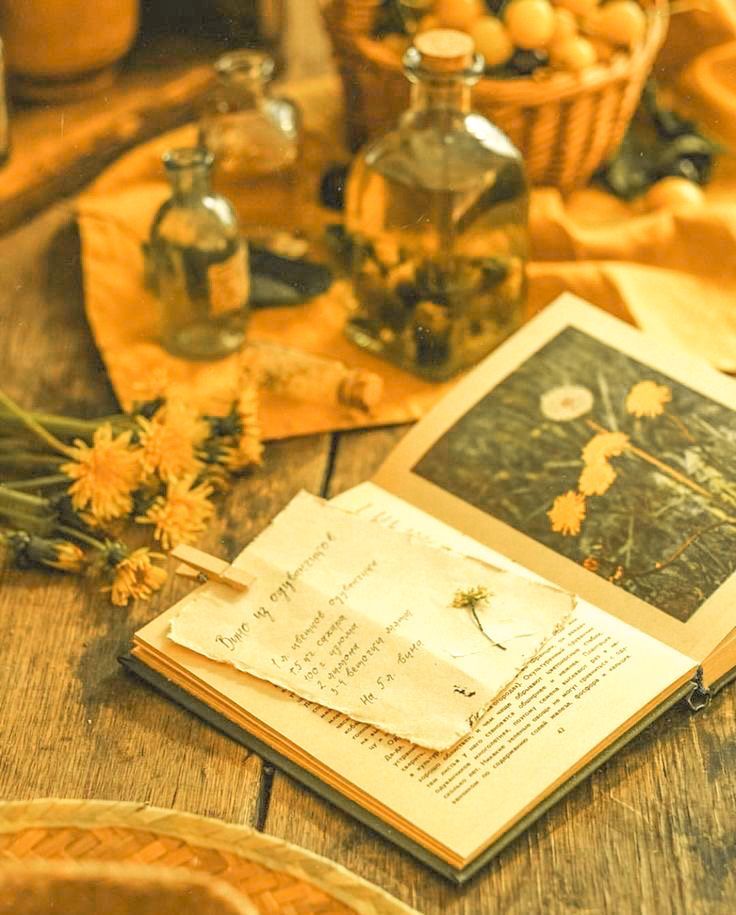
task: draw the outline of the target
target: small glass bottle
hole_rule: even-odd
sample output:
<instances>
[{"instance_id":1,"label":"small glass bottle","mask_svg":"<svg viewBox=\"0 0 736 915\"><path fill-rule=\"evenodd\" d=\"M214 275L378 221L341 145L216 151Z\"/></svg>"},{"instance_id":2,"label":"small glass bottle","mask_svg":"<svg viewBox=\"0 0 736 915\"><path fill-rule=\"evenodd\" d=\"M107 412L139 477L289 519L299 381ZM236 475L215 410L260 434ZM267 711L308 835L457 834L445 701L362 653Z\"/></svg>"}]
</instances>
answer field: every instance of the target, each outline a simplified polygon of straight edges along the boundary
<instances>
[{"instance_id":1,"label":"small glass bottle","mask_svg":"<svg viewBox=\"0 0 736 915\"><path fill-rule=\"evenodd\" d=\"M215 188L233 200L245 234L251 236L267 234L271 231L292 228L295 206L296 170L300 149L300 119L297 107L290 100L270 95L269 84L274 72L274 61L267 53L245 49L225 53L215 63L217 82L205 105L200 122L200 143L215 155L213 182Z\"/></svg>"},{"instance_id":2,"label":"small glass bottle","mask_svg":"<svg viewBox=\"0 0 736 915\"><path fill-rule=\"evenodd\" d=\"M346 225L353 247L353 281L356 307L345 328L349 338L363 347L431 380L443 380L486 355L519 325L525 293L525 266L528 248L528 188L521 155L502 132L470 108L470 88L483 74L483 61L467 34L450 30L432 30L418 36L404 58L405 72L413 85L411 106L394 130L367 145L354 160L346 186Z\"/></svg>"},{"instance_id":3,"label":"small glass bottle","mask_svg":"<svg viewBox=\"0 0 736 915\"><path fill-rule=\"evenodd\" d=\"M162 343L172 354L191 359L215 359L237 350L245 338L249 281L247 246L241 237L235 212L227 199L210 191L211 154L202 148L181 148L166 152L163 160L172 188L172 196L160 207L153 221L148 249L148 279L162 306Z\"/></svg>"}]
</instances>

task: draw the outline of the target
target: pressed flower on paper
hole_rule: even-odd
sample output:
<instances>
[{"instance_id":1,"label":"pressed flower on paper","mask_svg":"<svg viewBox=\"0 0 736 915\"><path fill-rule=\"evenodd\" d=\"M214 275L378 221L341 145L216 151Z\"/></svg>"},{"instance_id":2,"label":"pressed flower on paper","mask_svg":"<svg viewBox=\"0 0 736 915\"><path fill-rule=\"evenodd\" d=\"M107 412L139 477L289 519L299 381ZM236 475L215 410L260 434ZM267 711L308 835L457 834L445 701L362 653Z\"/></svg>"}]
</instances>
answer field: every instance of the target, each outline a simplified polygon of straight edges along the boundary
<instances>
[{"instance_id":1,"label":"pressed flower on paper","mask_svg":"<svg viewBox=\"0 0 736 915\"><path fill-rule=\"evenodd\" d=\"M74 509L78 511L88 511L97 522L104 522L123 517L131 512L133 505L133 492L140 481L142 472L140 451L131 445L131 431L125 432L114 438L111 423L105 423L95 431L92 446L78 439L69 451L74 460L61 466L61 471L73 480L69 490Z\"/></svg>"},{"instance_id":2,"label":"pressed flower on paper","mask_svg":"<svg viewBox=\"0 0 736 915\"><path fill-rule=\"evenodd\" d=\"M556 497L552 507L547 513L553 531L568 536L574 536L578 535L586 515L586 501L584 495L574 490L572 490Z\"/></svg>"},{"instance_id":3,"label":"pressed flower on paper","mask_svg":"<svg viewBox=\"0 0 736 915\"><path fill-rule=\"evenodd\" d=\"M595 464L622 455L629 445L630 440L628 434L621 432L612 432L604 431L597 434L586 444L582 451L582 459L585 464Z\"/></svg>"},{"instance_id":4,"label":"pressed flower on paper","mask_svg":"<svg viewBox=\"0 0 736 915\"><path fill-rule=\"evenodd\" d=\"M495 641L485 630L477 614L478 605L485 604L490 600L491 592L483 586L476 586L464 589L459 589L455 594L451 603L451 607L458 609L465 609L469 610L479 631L496 647L502 650L506 650L505 646Z\"/></svg>"},{"instance_id":5,"label":"pressed flower on paper","mask_svg":"<svg viewBox=\"0 0 736 915\"><path fill-rule=\"evenodd\" d=\"M724 404L715 387L711 396L649 364L645 347L636 357L604 340L603 320L592 333L577 326L572 307L565 317L570 323L546 336L537 349L525 353L491 389L486 391L416 459L412 474L546 549L631 595L684 623L736 573L736 463L733 458L736 411ZM484 623L489 617L485 607L477 613Z\"/></svg>"},{"instance_id":6,"label":"pressed flower on paper","mask_svg":"<svg viewBox=\"0 0 736 915\"><path fill-rule=\"evenodd\" d=\"M594 404L594 398L590 389L580 385L562 385L547 390L540 398L540 408L543 415L548 419L558 422L566 422L574 420L590 412Z\"/></svg>"},{"instance_id":7,"label":"pressed flower on paper","mask_svg":"<svg viewBox=\"0 0 736 915\"><path fill-rule=\"evenodd\" d=\"M155 525L154 537L167 550L181 543L191 543L197 535L205 531L207 523L214 513L214 507L209 499L213 492L212 486L207 483L194 484L194 477L188 477L181 480L169 481L165 494L157 497L144 515L140 516L136 519L139 523Z\"/></svg>"},{"instance_id":8,"label":"pressed flower on paper","mask_svg":"<svg viewBox=\"0 0 736 915\"><path fill-rule=\"evenodd\" d=\"M666 404L672 400L672 393L670 387L648 380L639 382L632 387L627 395L625 405L627 412L638 418L648 417L653 418L663 414Z\"/></svg>"},{"instance_id":9,"label":"pressed flower on paper","mask_svg":"<svg viewBox=\"0 0 736 915\"><path fill-rule=\"evenodd\" d=\"M615 470L609 462L604 460L601 460L594 463L588 464L584 467L580 475L578 483L578 489L581 494L585 496L599 496L604 494L608 490L615 480L617 475Z\"/></svg>"},{"instance_id":10,"label":"pressed flower on paper","mask_svg":"<svg viewBox=\"0 0 736 915\"><path fill-rule=\"evenodd\" d=\"M478 604L486 602L490 597L490 593L487 588L480 586L476 586L471 588L456 590L451 606L457 609L475 609Z\"/></svg>"}]
</instances>

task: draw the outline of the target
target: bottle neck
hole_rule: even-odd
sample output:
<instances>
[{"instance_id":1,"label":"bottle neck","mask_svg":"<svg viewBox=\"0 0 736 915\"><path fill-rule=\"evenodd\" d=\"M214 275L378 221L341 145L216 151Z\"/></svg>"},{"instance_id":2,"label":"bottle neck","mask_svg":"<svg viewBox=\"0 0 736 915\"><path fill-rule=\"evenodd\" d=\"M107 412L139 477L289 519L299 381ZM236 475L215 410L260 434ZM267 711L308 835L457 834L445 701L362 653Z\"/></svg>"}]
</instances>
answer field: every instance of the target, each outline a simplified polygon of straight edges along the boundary
<instances>
[{"instance_id":1,"label":"bottle neck","mask_svg":"<svg viewBox=\"0 0 736 915\"><path fill-rule=\"evenodd\" d=\"M210 190L210 178L208 169L198 168L192 168L169 173L169 177L173 196L177 198L193 198L206 196Z\"/></svg>"},{"instance_id":2,"label":"bottle neck","mask_svg":"<svg viewBox=\"0 0 736 915\"><path fill-rule=\"evenodd\" d=\"M436 80L424 78L413 82L411 93L411 111L416 113L434 110L447 111L455 111L461 113L466 113L470 111L471 96L471 87L464 78Z\"/></svg>"},{"instance_id":3,"label":"bottle neck","mask_svg":"<svg viewBox=\"0 0 736 915\"><path fill-rule=\"evenodd\" d=\"M215 65L215 70L226 97L238 108L258 108L263 104L268 94L268 85L274 71L274 61L268 54L258 51L244 49L227 53L218 59Z\"/></svg>"},{"instance_id":4,"label":"bottle neck","mask_svg":"<svg viewBox=\"0 0 736 915\"><path fill-rule=\"evenodd\" d=\"M257 76L241 73L233 73L220 77L223 88L229 100L239 108L244 109L251 108L255 109L262 106L267 96L267 83Z\"/></svg>"},{"instance_id":5,"label":"bottle neck","mask_svg":"<svg viewBox=\"0 0 736 915\"><path fill-rule=\"evenodd\" d=\"M213 158L209 152L199 147L173 149L165 155L163 160L170 183L173 197L179 199L189 199L206 196L210 191L210 174Z\"/></svg>"}]
</instances>

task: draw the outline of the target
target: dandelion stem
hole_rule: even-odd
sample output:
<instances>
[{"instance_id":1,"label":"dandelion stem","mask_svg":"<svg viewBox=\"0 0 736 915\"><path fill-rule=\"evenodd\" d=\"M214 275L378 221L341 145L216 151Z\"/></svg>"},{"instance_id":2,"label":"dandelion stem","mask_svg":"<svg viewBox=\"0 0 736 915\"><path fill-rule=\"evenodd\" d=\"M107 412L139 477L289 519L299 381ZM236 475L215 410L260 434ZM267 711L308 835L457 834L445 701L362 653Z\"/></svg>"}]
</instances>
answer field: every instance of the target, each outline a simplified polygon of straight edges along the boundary
<instances>
[{"instance_id":1,"label":"dandelion stem","mask_svg":"<svg viewBox=\"0 0 736 915\"><path fill-rule=\"evenodd\" d=\"M49 469L57 469L65 460L55 455L19 451L15 452L0 453L0 467L9 467L15 469L20 469L27 470L35 467Z\"/></svg>"},{"instance_id":2,"label":"dandelion stem","mask_svg":"<svg viewBox=\"0 0 736 915\"><path fill-rule=\"evenodd\" d=\"M65 525L59 525L58 530L65 535L76 539L83 543L84 543L93 548L101 551L105 549L105 544L93 537L75 528Z\"/></svg>"},{"instance_id":3,"label":"dandelion stem","mask_svg":"<svg viewBox=\"0 0 736 915\"><path fill-rule=\"evenodd\" d=\"M4 435L0 430L0 453L12 451L21 451L29 449L33 445L29 439L19 438ZM4 422L5 416L0 410L0 421Z\"/></svg>"},{"instance_id":4,"label":"dandelion stem","mask_svg":"<svg viewBox=\"0 0 736 915\"><path fill-rule=\"evenodd\" d=\"M706 526L688 536L668 558L656 564L652 567L639 572L628 573L625 577L628 579L641 578L661 571L673 563L694 543L703 535L725 524L736 525L736 519L723 519Z\"/></svg>"},{"instance_id":5,"label":"dandelion stem","mask_svg":"<svg viewBox=\"0 0 736 915\"><path fill-rule=\"evenodd\" d=\"M687 427L680 417L670 413L665 413L665 418L669 419L678 429L687 440L692 443L695 443L695 439L689 431Z\"/></svg>"},{"instance_id":6,"label":"dandelion stem","mask_svg":"<svg viewBox=\"0 0 736 915\"><path fill-rule=\"evenodd\" d=\"M87 420L34 411L27 411L27 414L47 431L61 437L72 439L77 438L90 442L96 430L101 423L109 419L116 426L125 418L121 415L112 418L99 418L92 420ZM16 415L0 405L0 423L3 427L15 430L23 428L23 423Z\"/></svg>"},{"instance_id":7,"label":"dandelion stem","mask_svg":"<svg viewBox=\"0 0 736 915\"><path fill-rule=\"evenodd\" d=\"M52 517L54 514L48 501L44 498L26 493L13 491L0 483L0 510L4 513L12 513L18 511L24 514L30 514L39 517L43 516Z\"/></svg>"},{"instance_id":8,"label":"dandelion stem","mask_svg":"<svg viewBox=\"0 0 736 915\"><path fill-rule=\"evenodd\" d=\"M628 442L626 446L627 450L654 466L662 472L701 495L709 499L713 498L712 494L686 476L649 453ZM601 426L593 420L587 419L586 422L590 428L599 433L608 433L608 430Z\"/></svg>"},{"instance_id":9,"label":"dandelion stem","mask_svg":"<svg viewBox=\"0 0 736 915\"><path fill-rule=\"evenodd\" d=\"M47 500L41 497L8 489L0 484L0 514L12 524L14 528L43 536L47 536L51 534L57 522L57 517Z\"/></svg>"},{"instance_id":10,"label":"dandelion stem","mask_svg":"<svg viewBox=\"0 0 736 915\"><path fill-rule=\"evenodd\" d=\"M2 484L6 489L10 489L15 491L32 490L49 486L54 486L69 483L69 479L66 475L60 474L53 475L34 477L22 480L9 482L7 481Z\"/></svg>"},{"instance_id":11,"label":"dandelion stem","mask_svg":"<svg viewBox=\"0 0 736 915\"><path fill-rule=\"evenodd\" d=\"M480 632L490 641L493 646L502 650L506 650L505 646L495 641L485 630L476 612L475 604L471 602L469 608Z\"/></svg>"},{"instance_id":12,"label":"dandelion stem","mask_svg":"<svg viewBox=\"0 0 736 915\"><path fill-rule=\"evenodd\" d=\"M49 537L53 534L55 527L55 519L50 516L47 517L29 514L25 514L19 511L7 512L4 510L0 510L0 515L5 518L10 522L10 528L5 524L6 529L18 530L43 537ZM0 527L4 526L0 522Z\"/></svg>"},{"instance_id":13,"label":"dandelion stem","mask_svg":"<svg viewBox=\"0 0 736 915\"><path fill-rule=\"evenodd\" d=\"M20 407L0 389L0 403L24 425L56 451L68 457L74 457L74 451L49 432L35 419Z\"/></svg>"}]
</instances>

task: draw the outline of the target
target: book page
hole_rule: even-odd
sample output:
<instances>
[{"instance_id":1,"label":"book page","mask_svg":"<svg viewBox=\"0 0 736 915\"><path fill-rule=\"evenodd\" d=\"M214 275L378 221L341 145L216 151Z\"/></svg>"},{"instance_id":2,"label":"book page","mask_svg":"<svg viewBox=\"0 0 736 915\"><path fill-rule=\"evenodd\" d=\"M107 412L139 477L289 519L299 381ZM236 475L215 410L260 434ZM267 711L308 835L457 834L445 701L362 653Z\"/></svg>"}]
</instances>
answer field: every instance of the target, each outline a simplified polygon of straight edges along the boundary
<instances>
[{"instance_id":1,"label":"book page","mask_svg":"<svg viewBox=\"0 0 736 915\"><path fill-rule=\"evenodd\" d=\"M169 638L187 648L288 689L301 696L429 748L446 750L467 733L491 702L568 618L575 604L573 595L500 569L363 518L302 491L240 555L237 564L255 578L246 593L214 583L195 592L171 622Z\"/></svg>"},{"instance_id":2,"label":"book page","mask_svg":"<svg viewBox=\"0 0 736 915\"><path fill-rule=\"evenodd\" d=\"M684 353L667 349L636 329L566 294L504 343L465 378L408 434L374 478L378 485L571 592L701 662L736 626L736 382Z\"/></svg>"},{"instance_id":3,"label":"book page","mask_svg":"<svg viewBox=\"0 0 736 915\"><path fill-rule=\"evenodd\" d=\"M427 750L239 672L173 644L165 635L176 606L137 633L135 653L299 764L453 865L461 867L569 778L587 760L694 672L690 659L587 604L579 602L569 622L496 700L481 722L452 750L441 752ZM335 499L342 507L391 527L404 529L490 563L510 567L509 561L369 483ZM427 709L433 704L431 690L424 699Z\"/></svg>"}]
</instances>

